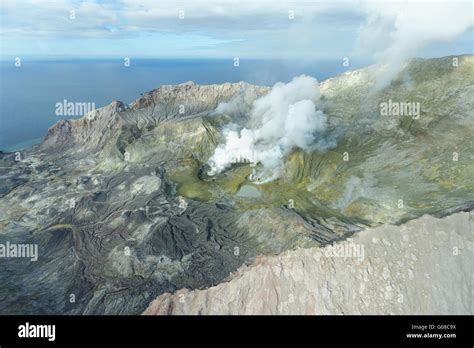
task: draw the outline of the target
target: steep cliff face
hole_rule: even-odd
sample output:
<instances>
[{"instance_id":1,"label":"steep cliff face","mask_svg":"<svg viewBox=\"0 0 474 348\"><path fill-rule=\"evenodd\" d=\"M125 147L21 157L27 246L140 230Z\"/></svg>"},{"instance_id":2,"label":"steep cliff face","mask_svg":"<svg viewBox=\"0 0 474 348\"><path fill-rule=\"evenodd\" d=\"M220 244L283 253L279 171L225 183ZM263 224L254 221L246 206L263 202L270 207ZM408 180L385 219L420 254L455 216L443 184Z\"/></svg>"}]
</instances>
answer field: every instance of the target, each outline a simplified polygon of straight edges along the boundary
<instances>
[{"instance_id":1,"label":"steep cliff face","mask_svg":"<svg viewBox=\"0 0 474 348\"><path fill-rule=\"evenodd\" d=\"M125 110L127 106L121 102L115 101L109 105L91 112L78 120L61 120L49 129L47 134L44 140L39 147L41 151L56 153L70 151L79 151L83 150L96 151L111 143L116 139L121 129L125 124L119 114Z\"/></svg>"},{"instance_id":2,"label":"steep cliff face","mask_svg":"<svg viewBox=\"0 0 474 348\"><path fill-rule=\"evenodd\" d=\"M474 248L474 215L467 213L459 213L442 219L424 216L401 226L383 226L362 231L349 240L330 246L289 251L276 256L258 258L251 266L241 268L226 281L217 286L202 290L180 290L172 294L162 294L142 314L152 315L173 314L386 314L473 314L474 310L472 297Z\"/></svg>"},{"instance_id":3,"label":"steep cliff face","mask_svg":"<svg viewBox=\"0 0 474 348\"><path fill-rule=\"evenodd\" d=\"M116 101L105 107L93 111L78 120L61 120L48 130L48 134L39 148L44 151L55 152L68 150L79 151L99 151L107 147L111 150L117 148L123 153L127 145L166 121L181 121L208 115L221 103L226 102L237 95L245 93L251 102L266 92L268 88L248 84L243 82L237 83L227 83L220 85L197 85L191 82L177 85L165 85L146 93L129 105Z\"/></svg>"}]
</instances>

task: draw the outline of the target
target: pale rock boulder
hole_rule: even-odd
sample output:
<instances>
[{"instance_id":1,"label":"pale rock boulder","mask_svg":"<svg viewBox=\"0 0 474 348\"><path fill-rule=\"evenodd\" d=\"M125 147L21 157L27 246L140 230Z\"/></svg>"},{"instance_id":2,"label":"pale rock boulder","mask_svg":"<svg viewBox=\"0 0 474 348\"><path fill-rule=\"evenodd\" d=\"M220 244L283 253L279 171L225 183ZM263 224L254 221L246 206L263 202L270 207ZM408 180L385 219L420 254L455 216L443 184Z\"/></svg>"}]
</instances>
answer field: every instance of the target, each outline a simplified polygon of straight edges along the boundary
<instances>
[{"instance_id":1,"label":"pale rock boulder","mask_svg":"<svg viewBox=\"0 0 474 348\"><path fill-rule=\"evenodd\" d=\"M161 184L161 180L159 177L155 176L143 176L134 181L131 192L134 194L149 194L159 190Z\"/></svg>"}]
</instances>

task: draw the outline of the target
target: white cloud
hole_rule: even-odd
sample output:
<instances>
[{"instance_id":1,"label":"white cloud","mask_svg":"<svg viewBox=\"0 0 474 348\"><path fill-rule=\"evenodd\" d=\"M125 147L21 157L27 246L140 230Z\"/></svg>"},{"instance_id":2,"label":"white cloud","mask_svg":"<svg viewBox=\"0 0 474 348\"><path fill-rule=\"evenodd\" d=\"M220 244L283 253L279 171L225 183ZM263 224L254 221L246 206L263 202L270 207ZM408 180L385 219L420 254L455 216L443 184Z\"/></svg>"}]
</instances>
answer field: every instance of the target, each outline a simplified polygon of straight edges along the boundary
<instances>
[{"instance_id":1,"label":"white cloud","mask_svg":"<svg viewBox=\"0 0 474 348\"><path fill-rule=\"evenodd\" d=\"M0 32L4 45L10 45L12 53L16 54L20 45L14 43L23 40L26 50L33 39L88 39L92 38L122 40L148 37L152 46L157 33L166 35L199 36L208 38L208 44L202 48L200 55L227 57L254 57L291 58L310 60L320 58L340 58L350 56L355 41L363 58L372 57L383 63L391 64L393 71L397 71L404 59L417 55L421 50L430 44L454 39L473 24L472 1L446 0L423 1L363 0L357 2L349 0L332 1L290 0L286 1L270 0L123 0L119 1L71 0L40 1L35 0L1 0L0 5ZM192 56L196 48L181 44L187 40L181 40L176 43L180 52L188 52ZM69 17L71 9L75 11L76 18L72 21ZM106 54L109 46L106 42L100 47ZM163 51L174 52L172 47L164 46ZM179 19L179 10L184 10L184 19ZM387 80L395 73L389 70ZM294 11L294 18L290 19L290 11ZM141 52L137 51L133 54L139 57ZM64 43L58 40L59 47Z\"/></svg>"},{"instance_id":2,"label":"white cloud","mask_svg":"<svg viewBox=\"0 0 474 348\"><path fill-rule=\"evenodd\" d=\"M225 143L218 146L213 155L208 162L211 167L209 174L214 175L226 169L236 162L250 161L256 163L260 162L264 168L260 174L263 178L261 182L271 180L279 176L282 162L284 158L293 148L298 147L305 150L324 150L335 145L335 141L327 138L327 116L320 110L316 110L320 95L319 85L316 79L303 75L294 78L289 84L277 83L269 93L255 101L250 112L250 119L246 128L241 129L236 125L232 125L224 130ZM238 105L231 102L226 104L224 110L228 110L232 105ZM222 110L222 107L218 106L218 110Z\"/></svg>"},{"instance_id":3,"label":"white cloud","mask_svg":"<svg viewBox=\"0 0 474 348\"><path fill-rule=\"evenodd\" d=\"M139 1L125 0L114 2L101 2L94 0L77 1L73 0L44 1L30 0L21 1L3 0L0 4L1 35L9 40L17 39L26 41L24 46L28 46L27 40L48 38L67 39L86 39L90 38L121 39L141 37L157 33L163 34L198 35L209 38L210 44L203 48L211 53L220 52L219 56L234 56L245 57L252 56L281 58L309 56L326 51L314 49L328 40L324 32L332 28L321 20L323 14L327 13L344 15L347 11L342 2L312 1L299 0L293 1L255 0L204 0L200 1L144 0ZM69 17L71 9L75 11L76 18L72 21ZM294 11L295 18L290 20L289 11ZM184 19L179 19L180 10L184 10ZM212 45L213 41L225 43ZM106 44L102 50L108 50ZM163 47L169 52L169 47ZM135 56L141 56L138 51Z\"/></svg>"},{"instance_id":4,"label":"white cloud","mask_svg":"<svg viewBox=\"0 0 474 348\"><path fill-rule=\"evenodd\" d=\"M15 31L19 25L23 27L23 31L33 34L38 31L49 32L53 34L61 34L65 28L75 35L87 35L88 30L95 33L102 30L104 35L110 34L109 28L113 26L124 33L129 30L183 32L208 31L215 35L224 32L228 35L236 31L252 31L257 32L262 30L287 28L293 23L289 19L289 10L295 11L296 18L304 16L313 16L340 8L337 2L333 4L329 2L310 2L302 0L293 1L249 0L203 0L199 1L189 0L139 0L125 0L114 2L100 2L93 0L76 1L72 0L41 1L33 0L17 1L13 0L2 0L1 7L4 12L3 19L6 21L2 24L4 32ZM77 20L72 21L68 18L71 10L75 11ZM180 11L184 11L184 19L179 19Z\"/></svg>"},{"instance_id":5,"label":"white cloud","mask_svg":"<svg viewBox=\"0 0 474 348\"><path fill-rule=\"evenodd\" d=\"M368 15L366 20L360 29L357 48L359 52L371 52L378 63L385 65L385 70L377 76L377 87L381 88L387 85L391 80L401 69L404 63L410 58L415 57L425 48L432 44L450 41L462 34L474 25L473 5L472 1L422 1L415 2L389 1L367 1L364 5Z\"/></svg>"}]
</instances>

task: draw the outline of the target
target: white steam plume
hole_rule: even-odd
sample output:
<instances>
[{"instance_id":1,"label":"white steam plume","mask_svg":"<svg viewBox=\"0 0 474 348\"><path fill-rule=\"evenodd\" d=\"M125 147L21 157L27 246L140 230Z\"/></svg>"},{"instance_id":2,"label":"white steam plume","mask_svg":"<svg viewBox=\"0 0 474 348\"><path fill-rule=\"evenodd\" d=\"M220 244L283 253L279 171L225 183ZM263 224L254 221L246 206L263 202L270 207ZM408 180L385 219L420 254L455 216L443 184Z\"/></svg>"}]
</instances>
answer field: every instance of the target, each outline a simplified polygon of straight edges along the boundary
<instances>
[{"instance_id":1,"label":"white steam plume","mask_svg":"<svg viewBox=\"0 0 474 348\"><path fill-rule=\"evenodd\" d=\"M368 15L366 21L360 29L357 44L357 52L375 52L374 57L378 63L384 66L382 71L379 71L376 77L376 88L380 89L388 85L401 69L406 61L420 54L422 50L433 44L451 41L465 32L474 25L473 4L471 0L435 1L376 1L370 0L363 3Z\"/></svg>"},{"instance_id":2,"label":"white steam plume","mask_svg":"<svg viewBox=\"0 0 474 348\"><path fill-rule=\"evenodd\" d=\"M335 146L335 140L327 136L327 117L322 111L315 108L320 96L319 84L316 79L303 75L294 78L289 84L277 83L269 93L255 101L250 112L250 120L247 128L239 129L238 125L232 124L224 129L225 143L218 146L208 162L211 168L208 175L214 175L230 167L232 163L241 162L261 163L264 167L262 175L265 181L272 180L279 176L282 161L292 148L297 147L306 150L323 150ZM233 104L227 102L226 107Z\"/></svg>"}]
</instances>

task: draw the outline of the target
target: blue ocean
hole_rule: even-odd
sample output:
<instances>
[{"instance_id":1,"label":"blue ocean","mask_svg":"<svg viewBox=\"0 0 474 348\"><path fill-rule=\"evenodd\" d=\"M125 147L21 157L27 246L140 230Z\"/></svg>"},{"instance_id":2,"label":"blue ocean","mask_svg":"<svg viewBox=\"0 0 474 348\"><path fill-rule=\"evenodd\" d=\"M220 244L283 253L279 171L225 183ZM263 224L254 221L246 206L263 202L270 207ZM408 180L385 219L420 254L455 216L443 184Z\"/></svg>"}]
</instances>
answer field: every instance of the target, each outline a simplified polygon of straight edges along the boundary
<instances>
[{"instance_id":1,"label":"blue ocean","mask_svg":"<svg viewBox=\"0 0 474 348\"><path fill-rule=\"evenodd\" d=\"M279 81L288 82L295 76L302 74L314 76L320 81L350 69L343 65L341 60L331 60L306 63L291 61L259 60L240 60L238 67L234 66L234 59L132 59L129 66L125 65L123 60L31 60L23 59L19 67L15 66L15 61L0 61L0 151L11 151L20 150L41 142L50 127L60 119L55 113L55 104L64 101L94 103L97 108L104 106L117 99L128 104L139 97L141 93L154 89L165 84L175 84L192 81L198 84L218 84L226 82L246 81L250 83L270 86ZM350 70L363 66L363 64L351 64Z\"/></svg>"}]
</instances>

